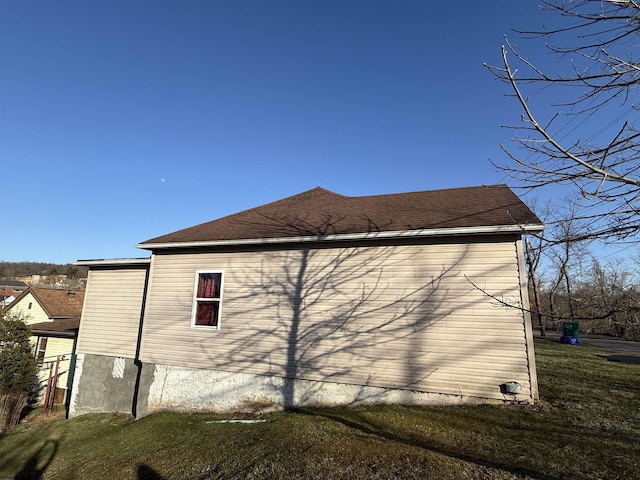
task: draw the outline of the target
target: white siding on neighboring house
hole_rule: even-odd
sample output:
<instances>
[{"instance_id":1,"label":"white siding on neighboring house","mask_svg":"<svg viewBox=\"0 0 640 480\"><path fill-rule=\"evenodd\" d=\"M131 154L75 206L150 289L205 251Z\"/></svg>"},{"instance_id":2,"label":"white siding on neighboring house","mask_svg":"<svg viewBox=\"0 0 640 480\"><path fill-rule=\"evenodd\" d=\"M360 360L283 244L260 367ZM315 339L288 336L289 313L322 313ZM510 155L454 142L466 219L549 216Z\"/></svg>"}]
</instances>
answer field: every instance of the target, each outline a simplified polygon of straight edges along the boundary
<instances>
[{"instance_id":1,"label":"white siding on neighboring house","mask_svg":"<svg viewBox=\"0 0 640 480\"><path fill-rule=\"evenodd\" d=\"M0 301L0 309L2 309L6 307L12 303L15 299L16 297L12 295L5 297L4 299Z\"/></svg>"},{"instance_id":2,"label":"white siding on neighboring house","mask_svg":"<svg viewBox=\"0 0 640 480\"><path fill-rule=\"evenodd\" d=\"M145 319L141 357L144 362L246 373L500 399L499 384L518 380L528 398L536 396L536 384L530 380L525 322L529 319L519 309L508 309L473 286L470 282L511 305L521 306L521 287L515 235L446 243L442 238L425 245L300 249L222 253L154 254ZM196 270L222 270L224 283L219 330L190 327ZM112 338L118 334L112 314L101 322ZM81 329L88 328L85 318L90 318L86 310ZM99 336L94 333L92 346L98 344ZM91 304L89 296L84 310Z\"/></svg>"},{"instance_id":3,"label":"white siding on neighboring house","mask_svg":"<svg viewBox=\"0 0 640 480\"><path fill-rule=\"evenodd\" d=\"M67 389L67 385L69 369L74 340L70 338L65 338L47 337L47 342L43 367L40 372L40 379L45 388L49 377L49 365L53 366L53 372L55 372L55 364L58 356L63 357L64 355L64 360L61 360L58 371L59 375L57 383L57 388Z\"/></svg>"},{"instance_id":4,"label":"white siding on neighboring house","mask_svg":"<svg viewBox=\"0 0 640 480\"><path fill-rule=\"evenodd\" d=\"M88 277L88 281L78 339L77 352L102 355L133 358L135 355L143 297L146 269L142 268L120 268L111 270L91 270Z\"/></svg>"},{"instance_id":5,"label":"white siding on neighboring house","mask_svg":"<svg viewBox=\"0 0 640 480\"><path fill-rule=\"evenodd\" d=\"M15 313L22 313L25 315L27 324L32 324L50 321L52 321L48 316L44 309L40 305L31 292L29 292L16 303L14 302L11 307L11 311Z\"/></svg>"}]
</instances>

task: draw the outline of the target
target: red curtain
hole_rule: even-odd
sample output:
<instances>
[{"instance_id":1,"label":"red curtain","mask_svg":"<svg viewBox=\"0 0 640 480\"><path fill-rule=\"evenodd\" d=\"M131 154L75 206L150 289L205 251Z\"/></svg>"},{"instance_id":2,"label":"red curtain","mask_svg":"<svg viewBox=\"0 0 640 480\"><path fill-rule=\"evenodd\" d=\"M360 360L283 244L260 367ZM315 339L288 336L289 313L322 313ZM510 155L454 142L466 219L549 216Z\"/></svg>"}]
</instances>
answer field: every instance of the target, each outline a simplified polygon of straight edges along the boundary
<instances>
[{"instance_id":1,"label":"red curtain","mask_svg":"<svg viewBox=\"0 0 640 480\"><path fill-rule=\"evenodd\" d=\"M204 273L199 275L199 281L197 294L197 298L219 298L220 296L221 273Z\"/></svg>"},{"instance_id":2,"label":"red curtain","mask_svg":"<svg viewBox=\"0 0 640 480\"><path fill-rule=\"evenodd\" d=\"M209 301L207 302L198 302L196 314L196 325L213 326L217 326L218 318L219 302L215 301Z\"/></svg>"},{"instance_id":3,"label":"red curtain","mask_svg":"<svg viewBox=\"0 0 640 480\"><path fill-rule=\"evenodd\" d=\"M197 292L197 298L206 299L220 299L222 273L201 273L199 276ZM219 311L219 301L197 301L196 315L195 324L206 326L217 326Z\"/></svg>"}]
</instances>

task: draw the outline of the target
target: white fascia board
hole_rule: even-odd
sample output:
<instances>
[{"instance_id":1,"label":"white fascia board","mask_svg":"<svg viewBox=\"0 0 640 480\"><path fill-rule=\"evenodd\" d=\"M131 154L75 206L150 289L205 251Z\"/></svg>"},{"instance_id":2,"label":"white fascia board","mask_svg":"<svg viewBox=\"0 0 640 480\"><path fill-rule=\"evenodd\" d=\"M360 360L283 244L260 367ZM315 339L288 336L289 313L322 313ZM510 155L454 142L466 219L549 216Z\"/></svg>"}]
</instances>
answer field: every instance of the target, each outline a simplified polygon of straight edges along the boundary
<instances>
[{"instance_id":1,"label":"white fascia board","mask_svg":"<svg viewBox=\"0 0 640 480\"><path fill-rule=\"evenodd\" d=\"M151 260L148 256L147 258L124 258L102 259L78 260L71 265L80 266L85 266L89 267L96 266L123 266L132 265L130 266L139 265L149 265Z\"/></svg>"},{"instance_id":2,"label":"white fascia board","mask_svg":"<svg viewBox=\"0 0 640 480\"><path fill-rule=\"evenodd\" d=\"M544 229L544 224L531 224L529 225L508 225L430 229L350 234L340 234L317 236L282 237L268 238L202 241L190 242L146 243L134 245L137 248L151 250L159 249L227 246L254 245L291 243L347 241L402 238L413 238L443 236L478 235L484 234L537 233Z\"/></svg>"}]
</instances>

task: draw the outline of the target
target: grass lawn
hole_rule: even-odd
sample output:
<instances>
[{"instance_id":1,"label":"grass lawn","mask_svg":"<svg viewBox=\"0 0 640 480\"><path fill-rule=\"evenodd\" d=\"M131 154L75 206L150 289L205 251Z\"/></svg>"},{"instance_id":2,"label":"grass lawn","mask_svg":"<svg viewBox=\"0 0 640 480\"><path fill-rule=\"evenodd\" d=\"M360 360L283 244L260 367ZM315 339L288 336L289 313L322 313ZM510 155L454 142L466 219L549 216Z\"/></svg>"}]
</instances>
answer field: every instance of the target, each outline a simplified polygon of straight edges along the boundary
<instances>
[{"instance_id":1,"label":"grass lawn","mask_svg":"<svg viewBox=\"0 0 640 480\"><path fill-rule=\"evenodd\" d=\"M129 416L109 414L86 415L67 421L60 415L46 418L35 412L12 433L0 437L0 478L199 479L238 478L299 479L515 479L640 479L640 366L608 362L597 349L564 345L546 340L536 340L536 355L542 401L533 406L511 405L451 407L384 407L313 409L262 415L260 423L211 423L226 417L209 414L159 413L134 422Z\"/></svg>"}]
</instances>

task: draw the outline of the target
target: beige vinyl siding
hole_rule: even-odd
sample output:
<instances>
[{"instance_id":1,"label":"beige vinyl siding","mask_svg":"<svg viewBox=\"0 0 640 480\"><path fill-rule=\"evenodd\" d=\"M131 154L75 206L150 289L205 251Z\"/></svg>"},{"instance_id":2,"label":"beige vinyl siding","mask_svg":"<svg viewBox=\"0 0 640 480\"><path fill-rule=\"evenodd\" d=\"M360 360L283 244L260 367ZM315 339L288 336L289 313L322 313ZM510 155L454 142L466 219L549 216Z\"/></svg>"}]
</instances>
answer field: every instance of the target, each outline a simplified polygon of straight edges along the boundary
<instances>
[{"instance_id":1,"label":"beige vinyl siding","mask_svg":"<svg viewBox=\"0 0 640 480\"><path fill-rule=\"evenodd\" d=\"M11 307L11 311L16 313L19 312L23 313L26 317L26 324L32 324L51 321L44 309L40 305L31 292L29 292L17 303L13 304ZM29 310L29 305L31 302L31 307Z\"/></svg>"},{"instance_id":2,"label":"beige vinyl siding","mask_svg":"<svg viewBox=\"0 0 640 480\"><path fill-rule=\"evenodd\" d=\"M530 389L531 396L533 400L539 400L539 394L537 376L537 369L535 361L534 344L531 317L529 310L523 310L523 317L524 321L526 349L529 369L529 377L531 382ZM525 280L527 277L524 261L524 252L522 239L518 239L516 243L518 263L519 275L521 279L521 296L522 302L526 305L530 305L530 301L528 297L528 286Z\"/></svg>"},{"instance_id":3,"label":"beige vinyl siding","mask_svg":"<svg viewBox=\"0 0 640 480\"><path fill-rule=\"evenodd\" d=\"M49 377L49 367L52 366L52 373L55 373L55 366L58 356L62 357L58 369L58 375L57 388L67 389L68 375L74 339L65 338L47 337L47 343L43 367L40 371L39 376L41 382L45 388Z\"/></svg>"},{"instance_id":4,"label":"beige vinyl siding","mask_svg":"<svg viewBox=\"0 0 640 480\"><path fill-rule=\"evenodd\" d=\"M501 241L454 244L438 243L422 245L249 252L154 255L141 354L143 360L162 364L348 383L502 399L498 385L514 380L523 384L523 392L529 392L530 385L523 313L519 309L508 309L473 286L470 282L504 302L520 306L521 296L515 238ZM195 274L196 270L224 270L224 287L219 330L190 327Z\"/></svg>"},{"instance_id":5,"label":"beige vinyl siding","mask_svg":"<svg viewBox=\"0 0 640 480\"><path fill-rule=\"evenodd\" d=\"M88 277L88 281L78 339L77 352L82 353L131 358L135 356L138 333L145 284L146 268L133 268L127 269L121 268L112 270L91 270Z\"/></svg>"}]
</instances>

